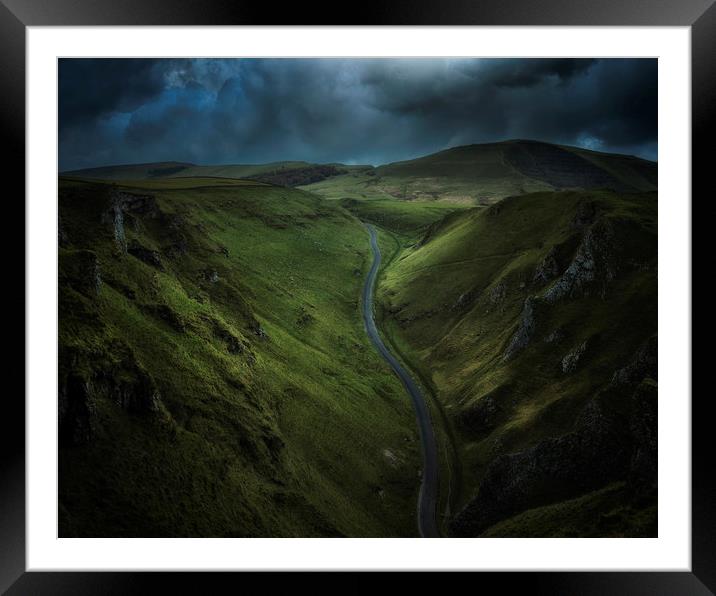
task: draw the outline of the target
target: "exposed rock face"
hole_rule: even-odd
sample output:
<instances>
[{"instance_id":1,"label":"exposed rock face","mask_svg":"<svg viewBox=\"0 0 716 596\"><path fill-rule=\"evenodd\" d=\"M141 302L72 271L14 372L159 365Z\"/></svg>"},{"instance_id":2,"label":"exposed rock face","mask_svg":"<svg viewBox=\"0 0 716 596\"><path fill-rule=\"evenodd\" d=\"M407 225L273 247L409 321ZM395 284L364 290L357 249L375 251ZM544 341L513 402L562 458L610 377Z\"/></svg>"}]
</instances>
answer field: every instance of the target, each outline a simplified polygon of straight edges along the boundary
<instances>
[{"instance_id":1,"label":"exposed rock face","mask_svg":"<svg viewBox=\"0 0 716 596\"><path fill-rule=\"evenodd\" d=\"M127 247L124 225L124 213L119 203L113 203L108 214L107 218L111 223L113 230L116 245L122 253L126 253Z\"/></svg>"},{"instance_id":2,"label":"exposed rock face","mask_svg":"<svg viewBox=\"0 0 716 596\"><path fill-rule=\"evenodd\" d=\"M154 195L139 194L120 191L113 191L112 196L113 204L121 208L124 212L139 215L153 217L157 215L159 211Z\"/></svg>"},{"instance_id":3,"label":"exposed rock face","mask_svg":"<svg viewBox=\"0 0 716 596\"><path fill-rule=\"evenodd\" d=\"M657 386L652 383L644 382L637 387L632 399L632 409L638 414L633 416L630 429L634 440L634 449L630 464L630 482L642 491L655 491L657 487L658 474L657 465L658 460L657 455Z\"/></svg>"},{"instance_id":4,"label":"exposed rock face","mask_svg":"<svg viewBox=\"0 0 716 596\"><path fill-rule=\"evenodd\" d=\"M472 305L479 296L479 291L477 288L473 288L461 294L451 308L454 310L459 310L467 308Z\"/></svg>"},{"instance_id":5,"label":"exposed rock face","mask_svg":"<svg viewBox=\"0 0 716 596\"><path fill-rule=\"evenodd\" d=\"M165 322L176 331L181 332L185 331L185 323L179 315L169 306L165 304L160 303L158 304L146 304L142 306L144 310L153 316Z\"/></svg>"},{"instance_id":6,"label":"exposed rock face","mask_svg":"<svg viewBox=\"0 0 716 596\"><path fill-rule=\"evenodd\" d=\"M174 258L180 257L188 252L188 244L186 235L184 231L185 222L183 216L174 214L165 216L165 222L167 231L170 238L170 243L166 248L165 253Z\"/></svg>"},{"instance_id":7,"label":"exposed rock face","mask_svg":"<svg viewBox=\"0 0 716 596\"><path fill-rule=\"evenodd\" d=\"M658 343L657 336L652 336L640 346L633 358L628 365L614 373L611 380L611 385L633 385L640 382L645 378L650 378L654 380L658 380Z\"/></svg>"},{"instance_id":8,"label":"exposed rock face","mask_svg":"<svg viewBox=\"0 0 716 596\"><path fill-rule=\"evenodd\" d=\"M95 399L88 382L77 374L72 374L59 384L58 403L59 429L59 440L61 445L79 445L88 443L92 438L95 431L95 416L96 408Z\"/></svg>"},{"instance_id":9,"label":"exposed rock face","mask_svg":"<svg viewBox=\"0 0 716 596\"><path fill-rule=\"evenodd\" d=\"M558 276L560 269L557 259L557 252L556 247L553 246L536 269L533 278L533 283L542 284L546 283Z\"/></svg>"},{"instance_id":10,"label":"exposed rock face","mask_svg":"<svg viewBox=\"0 0 716 596\"><path fill-rule=\"evenodd\" d=\"M456 536L477 536L496 523L525 510L576 497L616 481L627 481L636 494L654 494L657 481L657 387L650 377L655 366L656 338L652 338L637 351L629 365L616 373L613 380L584 407L571 432L559 437L549 438L522 452L499 456L488 468L477 494L453 520L450 531Z\"/></svg>"},{"instance_id":11,"label":"exposed rock face","mask_svg":"<svg viewBox=\"0 0 716 596\"><path fill-rule=\"evenodd\" d=\"M165 269L162 262L160 253L143 246L134 240L128 247L127 252L142 261L162 271Z\"/></svg>"},{"instance_id":12,"label":"exposed rock face","mask_svg":"<svg viewBox=\"0 0 716 596\"><path fill-rule=\"evenodd\" d=\"M506 293L506 285L504 281L500 281L498 284L493 287L489 294L489 298L490 302L494 305L501 303L505 299Z\"/></svg>"},{"instance_id":13,"label":"exposed rock face","mask_svg":"<svg viewBox=\"0 0 716 596\"><path fill-rule=\"evenodd\" d=\"M588 296L593 285L597 285L597 291L603 298L608 283L612 281L616 274L616 261L614 257L614 232L613 225L605 218L600 218L587 231L572 262L559 279L549 288L544 297L548 303L553 303L566 297Z\"/></svg>"},{"instance_id":14,"label":"exposed rock face","mask_svg":"<svg viewBox=\"0 0 716 596\"><path fill-rule=\"evenodd\" d=\"M623 421L606 413L597 401L592 400L582 413L573 432L561 437L548 439L525 451L498 457L490 466L475 498L456 517L452 525L452 532L457 536L476 536L493 524L526 509L573 497L595 489L615 479L626 475L630 464L630 447Z\"/></svg>"},{"instance_id":15,"label":"exposed rock face","mask_svg":"<svg viewBox=\"0 0 716 596\"><path fill-rule=\"evenodd\" d=\"M587 341L585 340L577 346L562 359L561 366L563 373L569 373L574 371L585 352L587 348Z\"/></svg>"},{"instance_id":16,"label":"exposed rock face","mask_svg":"<svg viewBox=\"0 0 716 596\"><path fill-rule=\"evenodd\" d=\"M70 372L64 378L60 378L58 400L59 430L59 439L62 445L78 445L90 443L97 429L96 406L98 399L108 399L127 411L138 414L156 412L159 408L160 396L152 378L131 357L126 357L122 362L114 366L105 366L93 372Z\"/></svg>"},{"instance_id":17,"label":"exposed rock face","mask_svg":"<svg viewBox=\"0 0 716 596\"><path fill-rule=\"evenodd\" d=\"M504 403L509 394L511 387L502 385L480 398L472 405L468 408L462 411L459 417L459 423L474 436L487 434L495 428L499 422L506 409Z\"/></svg>"},{"instance_id":18,"label":"exposed rock face","mask_svg":"<svg viewBox=\"0 0 716 596\"><path fill-rule=\"evenodd\" d=\"M597 205L592 201L581 201L578 206L572 221L572 227L579 229L592 224L596 218L597 212Z\"/></svg>"},{"instance_id":19,"label":"exposed rock face","mask_svg":"<svg viewBox=\"0 0 716 596\"><path fill-rule=\"evenodd\" d=\"M129 214L139 216L147 216L152 217L156 216L159 211L155 198L151 195L146 195L130 193L122 191L112 190L110 198L111 203L108 210L103 216L103 221L111 224L117 246L122 253L127 253L127 244L125 232L125 215Z\"/></svg>"},{"instance_id":20,"label":"exposed rock face","mask_svg":"<svg viewBox=\"0 0 716 596\"><path fill-rule=\"evenodd\" d=\"M244 352L245 346L234 334L217 322L214 323L214 335L219 339L225 343L228 352L232 354L240 354Z\"/></svg>"},{"instance_id":21,"label":"exposed rock face","mask_svg":"<svg viewBox=\"0 0 716 596\"><path fill-rule=\"evenodd\" d=\"M134 413L142 413L155 412L159 409L160 397L155 385L148 373L134 363L125 363L123 374L117 376L117 371L102 371L94 377L90 386L97 395L106 397L124 409Z\"/></svg>"},{"instance_id":22,"label":"exposed rock face","mask_svg":"<svg viewBox=\"0 0 716 596\"><path fill-rule=\"evenodd\" d=\"M69 239L60 214L58 214L58 245L61 247L66 247L69 243Z\"/></svg>"},{"instance_id":23,"label":"exposed rock face","mask_svg":"<svg viewBox=\"0 0 716 596\"><path fill-rule=\"evenodd\" d=\"M98 259L96 254L92 251L86 250L61 252L60 257L60 281L68 285L78 292L88 297L94 297L98 295L100 291L102 283Z\"/></svg>"},{"instance_id":24,"label":"exposed rock face","mask_svg":"<svg viewBox=\"0 0 716 596\"><path fill-rule=\"evenodd\" d=\"M529 344L535 330L535 311L536 297L530 296L525 300L518 327L511 339L507 347L503 356L504 362L512 358Z\"/></svg>"},{"instance_id":25,"label":"exposed rock face","mask_svg":"<svg viewBox=\"0 0 716 596\"><path fill-rule=\"evenodd\" d=\"M213 284L217 283L219 281L219 277L218 272L214 269L208 269L204 271L204 279L210 283Z\"/></svg>"},{"instance_id":26,"label":"exposed rock face","mask_svg":"<svg viewBox=\"0 0 716 596\"><path fill-rule=\"evenodd\" d=\"M564 337L564 332L560 329L555 329L548 334L544 339L544 342L549 344L560 341Z\"/></svg>"}]
</instances>

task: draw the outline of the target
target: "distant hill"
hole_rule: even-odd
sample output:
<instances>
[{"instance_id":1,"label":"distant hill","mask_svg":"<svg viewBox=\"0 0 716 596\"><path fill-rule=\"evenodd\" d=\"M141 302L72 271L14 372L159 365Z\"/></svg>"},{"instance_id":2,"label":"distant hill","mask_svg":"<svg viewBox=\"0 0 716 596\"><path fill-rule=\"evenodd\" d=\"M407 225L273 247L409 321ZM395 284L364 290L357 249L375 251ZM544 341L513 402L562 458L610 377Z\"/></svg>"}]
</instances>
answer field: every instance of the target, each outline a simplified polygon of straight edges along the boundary
<instances>
[{"instance_id":1,"label":"distant hill","mask_svg":"<svg viewBox=\"0 0 716 596\"><path fill-rule=\"evenodd\" d=\"M376 168L350 172L302 187L328 198L426 200L443 200L465 204L490 204L504 197L541 191L571 189L581 190L608 189L619 192L650 191L657 189L657 163L630 156L604 153L534 141L517 140L498 143L469 145L453 148L416 159L388 164Z\"/></svg>"},{"instance_id":2,"label":"distant hill","mask_svg":"<svg viewBox=\"0 0 716 596\"><path fill-rule=\"evenodd\" d=\"M262 164L243 164L208 166L195 165L190 163L170 162L102 167L62 172L62 175L89 179L112 180L140 180L158 178L202 177L248 179L280 186L292 187L314 183L329 177L345 173L349 168L340 164L313 164L301 161L287 161Z\"/></svg>"},{"instance_id":3,"label":"distant hill","mask_svg":"<svg viewBox=\"0 0 716 596\"><path fill-rule=\"evenodd\" d=\"M594 189L605 188L617 191L647 191L656 189L657 180L655 163L630 156L600 153L577 148L532 141L510 141L500 143L463 146L454 148L413 160L390 164L377 168L376 174L382 178L407 181L406 194L410 194L410 187L422 180L424 184L450 184L453 180L483 185L485 198L493 198L494 194L514 194L551 189Z\"/></svg>"},{"instance_id":4,"label":"distant hill","mask_svg":"<svg viewBox=\"0 0 716 596\"><path fill-rule=\"evenodd\" d=\"M190 163L176 162L156 162L150 163L107 166L77 170L63 171L62 175L93 179L118 180L137 180L142 179L167 177L196 166Z\"/></svg>"},{"instance_id":5,"label":"distant hill","mask_svg":"<svg viewBox=\"0 0 716 596\"><path fill-rule=\"evenodd\" d=\"M470 205L489 204L507 196L550 190L574 189L579 190L608 189L620 192L648 191L657 190L657 163L631 156L603 153L577 148L527 140L515 140L497 143L477 144L457 147L415 159L378 166L348 166L336 163L317 164L301 161L290 161L256 164L204 166L177 162L115 166L71 171L63 174L87 178L117 180L175 177L205 177L246 178L275 185L301 188L331 199L358 199L443 200Z\"/></svg>"}]
</instances>

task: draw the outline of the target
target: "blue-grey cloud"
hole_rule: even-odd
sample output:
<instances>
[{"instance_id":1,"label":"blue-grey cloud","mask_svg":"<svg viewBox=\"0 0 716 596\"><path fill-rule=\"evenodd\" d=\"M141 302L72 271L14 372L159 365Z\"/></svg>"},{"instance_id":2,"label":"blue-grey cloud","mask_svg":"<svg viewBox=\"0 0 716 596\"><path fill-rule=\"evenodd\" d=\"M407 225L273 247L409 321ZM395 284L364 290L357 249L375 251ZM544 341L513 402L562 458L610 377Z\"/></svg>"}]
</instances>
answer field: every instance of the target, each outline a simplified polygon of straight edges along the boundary
<instances>
[{"instance_id":1,"label":"blue-grey cloud","mask_svg":"<svg viewBox=\"0 0 716 596\"><path fill-rule=\"evenodd\" d=\"M296 160L376 164L405 159L457 145L517 138L528 138L656 158L657 126L657 63L651 59L107 59L61 59L59 68L60 164L61 170L110 164L173 160L207 164Z\"/></svg>"}]
</instances>

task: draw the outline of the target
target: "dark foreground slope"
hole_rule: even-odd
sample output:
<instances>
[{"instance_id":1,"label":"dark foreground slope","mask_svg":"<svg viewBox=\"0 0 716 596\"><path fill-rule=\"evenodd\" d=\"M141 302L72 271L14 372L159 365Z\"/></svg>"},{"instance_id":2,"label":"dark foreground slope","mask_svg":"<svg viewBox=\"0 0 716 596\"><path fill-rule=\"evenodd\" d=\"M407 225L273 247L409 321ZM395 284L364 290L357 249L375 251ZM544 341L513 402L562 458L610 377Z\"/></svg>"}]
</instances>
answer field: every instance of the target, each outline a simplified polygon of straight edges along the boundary
<instances>
[{"instance_id":1,"label":"dark foreground slope","mask_svg":"<svg viewBox=\"0 0 716 596\"><path fill-rule=\"evenodd\" d=\"M419 452L413 414L400 385L369 344L360 316L359 295L370 257L363 226L343 209L304 192L237 181L212 187L209 179L125 182L120 185L60 179L59 240L59 502L60 536L414 536Z\"/></svg>"},{"instance_id":2,"label":"dark foreground slope","mask_svg":"<svg viewBox=\"0 0 716 596\"><path fill-rule=\"evenodd\" d=\"M416 244L404 250L388 269L379 293L384 327L393 342L430 383L451 427L460 466L453 474L453 517L449 530L457 536L635 536L656 535L656 342L657 316L656 193L570 192L539 193L509 198L486 209L454 213L432 226Z\"/></svg>"}]
</instances>

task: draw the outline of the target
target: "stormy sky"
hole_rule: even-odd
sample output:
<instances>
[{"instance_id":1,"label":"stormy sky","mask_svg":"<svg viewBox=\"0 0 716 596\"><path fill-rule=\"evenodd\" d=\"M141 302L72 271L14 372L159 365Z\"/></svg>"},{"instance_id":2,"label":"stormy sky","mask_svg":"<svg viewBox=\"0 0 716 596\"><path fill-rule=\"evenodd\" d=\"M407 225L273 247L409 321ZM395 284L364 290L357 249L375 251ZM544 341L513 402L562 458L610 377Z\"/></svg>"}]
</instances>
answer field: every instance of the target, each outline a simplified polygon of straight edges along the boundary
<instances>
[{"instance_id":1,"label":"stormy sky","mask_svg":"<svg viewBox=\"0 0 716 596\"><path fill-rule=\"evenodd\" d=\"M657 157L657 60L651 59L428 59L61 59L59 65L59 170L116 164L175 161L203 164L257 163L284 160L378 164L417 157L454 146L518 138L539 140L636 155L655 161Z\"/></svg>"}]
</instances>

